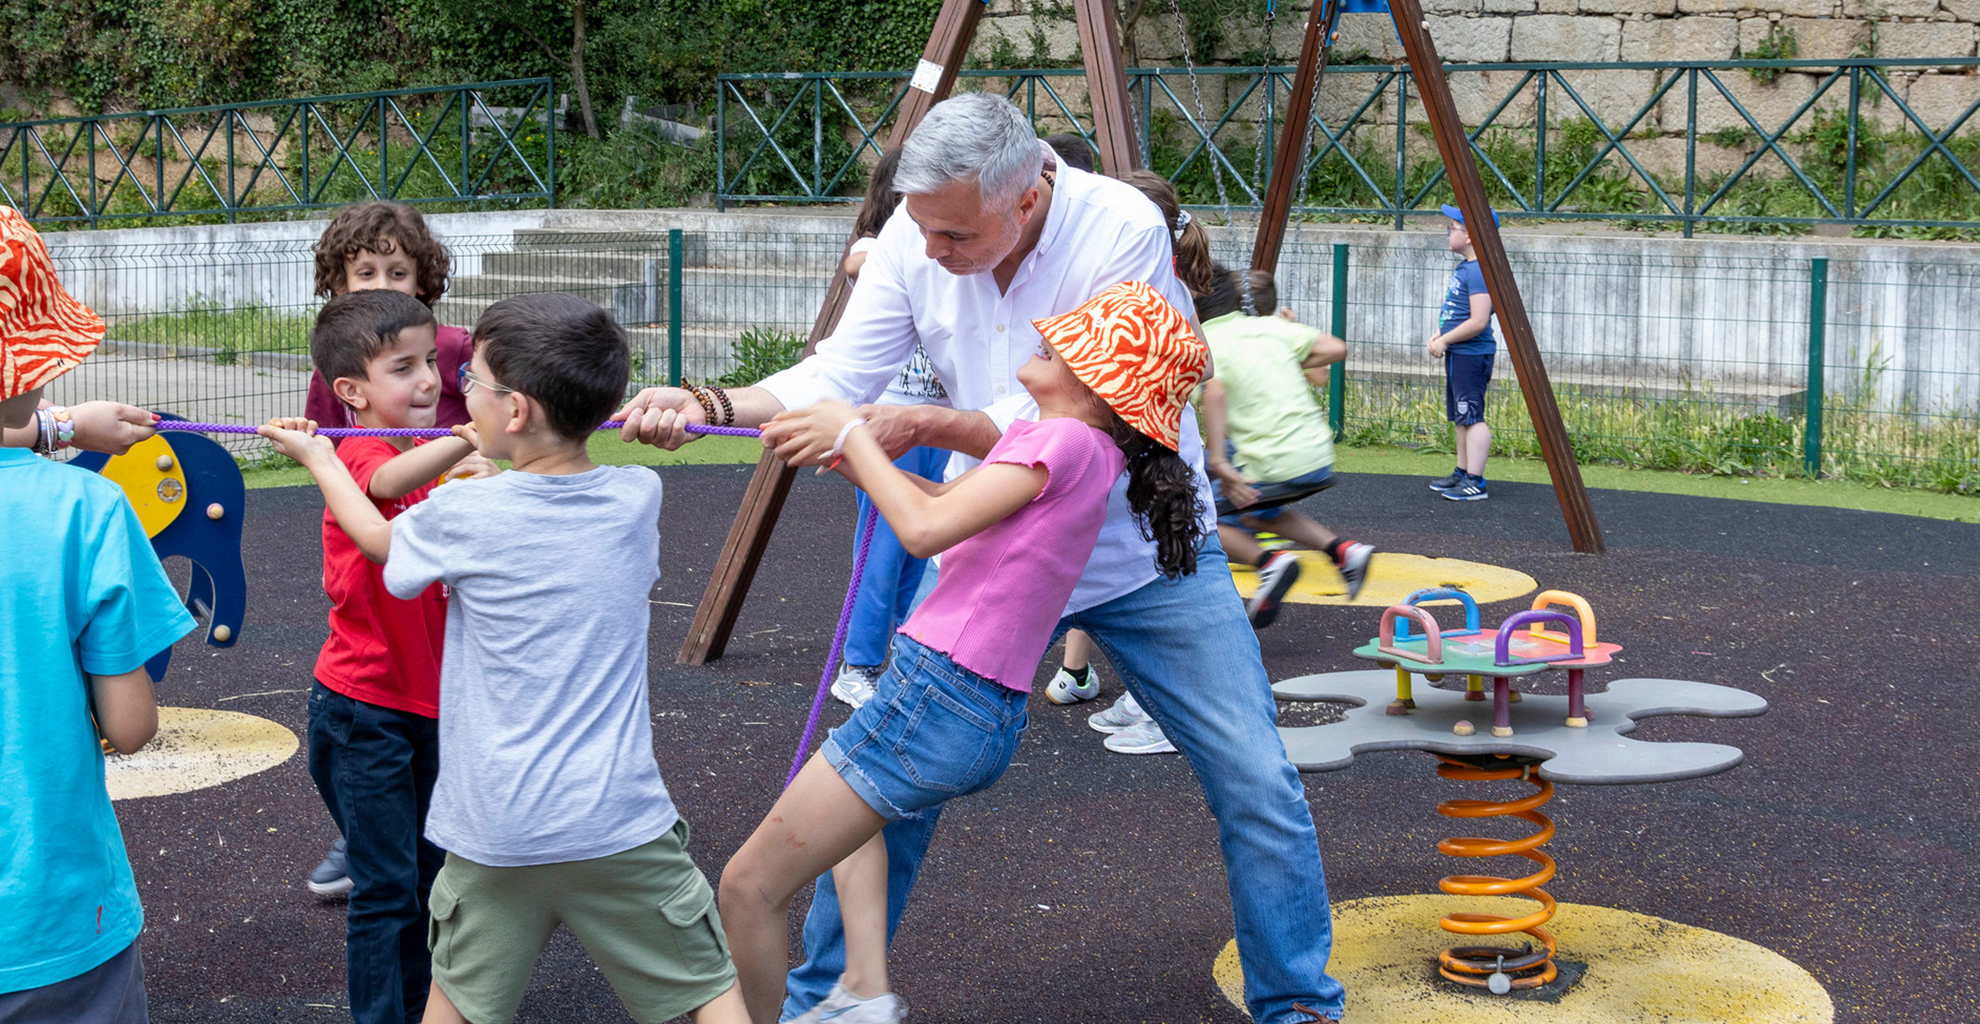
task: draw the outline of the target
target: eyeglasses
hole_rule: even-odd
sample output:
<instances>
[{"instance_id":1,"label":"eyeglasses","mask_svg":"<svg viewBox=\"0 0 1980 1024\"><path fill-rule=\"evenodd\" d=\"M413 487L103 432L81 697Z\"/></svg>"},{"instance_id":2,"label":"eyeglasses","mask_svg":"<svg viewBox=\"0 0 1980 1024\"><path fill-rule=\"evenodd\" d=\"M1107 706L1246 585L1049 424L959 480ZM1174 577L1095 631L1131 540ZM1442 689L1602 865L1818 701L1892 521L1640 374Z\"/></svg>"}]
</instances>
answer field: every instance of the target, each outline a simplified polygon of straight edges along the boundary
<instances>
[{"instance_id":1,"label":"eyeglasses","mask_svg":"<svg viewBox=\"0 0 1980 1024\"><path fill-rule=\"evenodd\" d=\"M469 370L464 364L459 370L460 391L464 397L477 386L484 387L499 393L515 393L515 389L507 387L491 381L482 380Z\"/></svg>"}]
</instances>

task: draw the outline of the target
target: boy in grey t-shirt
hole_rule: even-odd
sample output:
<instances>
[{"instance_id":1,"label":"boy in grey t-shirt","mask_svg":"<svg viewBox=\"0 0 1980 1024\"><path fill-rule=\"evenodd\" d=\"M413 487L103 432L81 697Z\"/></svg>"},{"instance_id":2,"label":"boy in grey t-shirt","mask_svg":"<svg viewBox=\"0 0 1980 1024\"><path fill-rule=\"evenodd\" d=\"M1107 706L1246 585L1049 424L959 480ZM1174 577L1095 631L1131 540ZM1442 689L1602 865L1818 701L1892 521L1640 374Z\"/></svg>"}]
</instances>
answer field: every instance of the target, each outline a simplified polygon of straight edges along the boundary
<instances>
[{"instance_id":1,"label":"boy in grey t-shirt","mask_svg":"<svg viewBox=\"0 0 1980 1024\"><path fill-rule=\"evenodd\" d=\"M388 524L307 420L278 420L260 431L314 474L334 515L398 595L416 593L437 581L452 588L441 676L440 771L427 821L427 838L450 852L431 893L434 983L426 1020L496 1024L514 1019L539 952L558 923L570 926L638 1021L663 1021L687 1012L700 1024L747 1021L710 887L684 849L688 836L656 768L647 693L648 594L657 578L660 479L645 467L595 467L584 442L623 396L630 369L626 336L605 311L571 295L548 294L505 300L490 307L473 330L477 348L462 385L473 426L456 428L490 458L512 460L513 472L448 485Z\"/></svg>"}]
</instances>

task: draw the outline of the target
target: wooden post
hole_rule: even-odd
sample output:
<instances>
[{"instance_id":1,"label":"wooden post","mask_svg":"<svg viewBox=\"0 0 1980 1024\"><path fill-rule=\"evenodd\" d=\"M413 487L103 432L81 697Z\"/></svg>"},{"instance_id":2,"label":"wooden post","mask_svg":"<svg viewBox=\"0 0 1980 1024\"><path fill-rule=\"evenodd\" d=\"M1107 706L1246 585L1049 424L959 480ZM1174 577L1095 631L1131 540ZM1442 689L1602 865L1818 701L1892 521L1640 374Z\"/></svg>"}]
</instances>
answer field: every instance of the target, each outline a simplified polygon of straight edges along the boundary
<instances>
[{"instance_id":1,"label":"wooden post","mask_svg":"<svg viewBox=\"0 0 1980 1024\"><path fill-rule=\"evenodd\" d=\"M1324 37L1330 9L1341 0L1313 0L1303 39L1297 69L1259 219L1253 248L1251 268L1275 271L1294 197L1304 169L1306 132L1311 112L1315 85L1325 70L1332 42Z\"/></svg>"},{"instance_id":2,"label":"wooden post","mask_svg":"<svg viewBox=\"0 0 1980 1024\"><path fill-rule=\"evenodd\" d=\"M795 476L795 470L765 452L757 466L676 661L680 664L698 665L721 657ZM980 19L982 0L945 0L887 142L890 149L903 143L932 105L949 94ZM803 354L810 355L817 342L833 333L851 290L840 260Z\"/></svg>"},{"instance_id":3,"label":"wooden post","mask_svg":"<svg viewBox=\"0 0 1980 1024\"><path fill-rule=\"evenodd\" d=\"M1139 147L1135 143L1132 112L1113 6L1109 0L1074 0L1078 35L1085 60L1085 74L1093 116L1093 127L1102 169L1115 176L1140 167Z\"/></svg>"},{"instance_id":4,"label":"wooden post","mask_svg":"<svg viewBox=\"0 0 1980 1024\"><path fill-rule=\"evenodd\" d=\"M1418 0L1389 0L1390 8L1460 208L1509 351L1573 545L1579 553L1602 553L1606 548L1575 459L1530 324L1460 120Z\"/></svg>"}]
</instances>

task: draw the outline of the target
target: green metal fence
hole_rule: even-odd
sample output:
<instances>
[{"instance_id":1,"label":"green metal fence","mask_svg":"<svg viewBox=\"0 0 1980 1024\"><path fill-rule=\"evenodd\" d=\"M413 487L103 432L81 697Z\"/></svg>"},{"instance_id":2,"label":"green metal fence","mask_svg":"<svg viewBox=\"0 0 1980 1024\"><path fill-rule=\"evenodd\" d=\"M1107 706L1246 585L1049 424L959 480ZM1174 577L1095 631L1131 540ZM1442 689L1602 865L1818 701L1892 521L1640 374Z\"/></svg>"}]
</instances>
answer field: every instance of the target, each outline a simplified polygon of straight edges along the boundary
<instances>
[{"instance_id":1,"label":"green metal fence","mask_svg":"<svg viewBox=\"0 0 1980 1024\"><path fill-rule=\"evenodd\" d=\"M1951 58L1678 62L1464 64L1446 67L1492 200L1515 219L1616 220L1697 230L1795 229L1834 223L1871 231L1980 229L1980 124L1980 57ZM718 75L719 202L852 202L906 89L907 73L819 73ZM1386 222L1399 230L1409 217L1433 216L1450 193L1406 66L1357 64L1330 67L1318 88L1295 213ZM1131 68L1128 76L1142 161L1175 181L1186 202L1199 208L1257 209L1293 76L1292 67ZM1079 69L964 70L958 88L998 91L1024 106L1043 133L1066 131L1092 137L1083 74Z\"/></svg>"},{"instance_id":2,"label":"green metal fence","mask_svg":"<svg viewBox=\"0 0 1980 1024\"><path fill-rule=\"evenodd\" d=\"M93 227L155 222L218 221L335 207L359 200L383 198L421 204L555 204L555 120L552 79L532 78L473 84L0 124L0 204L16 207L41 226L72 223Z\"/></svg>"},{"instance_id":3,"label":"green metal fence","mask_svg":"<svg viewBox=\"0 0 1980 1024\"><path fill-rule=\"evenodd\" d=\"M1980 495L1980 322L1972 314L1980 287L1980 258L1872 259L1837 252L1818 259L1622 249L1607 241L1514 235L1510 253L1577 456L1586 461L1704 472L1838 475ZM467 326L500 298L540 291L574 291L613 311L634 340L636 384L719 378L746 384L795 358L844 245L844 225L739 213L716 230L682 229L609 234L538 231L444 238L454 258L450 289L436 309L442 322ZM58 401L111 397L202 420L250 422L300 411L307 377L306 336L314 311L311 237L300 223L290 241L150 245L94 244L81 232L50 235L51 249L66 285L106 315L109 341L54 387ZM1332 241L1289 241L1278 274L1283 301L1307 322L1328 326L1350 341L1350 357L1319 397L1346 443L1449 447L1440 367L1425 351L1453 264L1440 233L1340 230ZM1509 360L1501 357L1487 408L1499 453L1538 455ZM1249 235L1218 231L1218 257L1242 263ZM260 442L232 441L245 454Z\"/></svg>"}]
</instances>

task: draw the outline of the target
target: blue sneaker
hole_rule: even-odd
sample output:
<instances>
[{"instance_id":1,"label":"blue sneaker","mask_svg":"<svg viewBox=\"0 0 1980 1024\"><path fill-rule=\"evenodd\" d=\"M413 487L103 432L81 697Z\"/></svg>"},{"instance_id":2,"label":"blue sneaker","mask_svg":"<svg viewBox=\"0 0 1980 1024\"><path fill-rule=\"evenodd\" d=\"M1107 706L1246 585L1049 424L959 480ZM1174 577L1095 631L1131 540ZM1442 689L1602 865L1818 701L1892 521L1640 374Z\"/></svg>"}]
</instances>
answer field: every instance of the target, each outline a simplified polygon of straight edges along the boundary
<instances>
[{"instance_id":1,"label":"blue sneaker","mask_svg":"<svg viewBox=\"0 0 1980 1024\"><path fill-rule=\"evenodd\" d=\"M347 842L340 836L333 844L321 863L312 872L306 882L307 888L313 893L321 897L332 898L348 895L354 885L347 872Z\"/></svg>"},{"instance_id":2,"label":"blue sneaker","mask_svg":"<svg viewBox=\"0 0 1980 1024\"><path fill-rule=\"evenodd\" d=\"M1457 486L1467 478L1467 474L1461 469L1455 469L1446 476L1429 481L1429 487L1434 491L1442 492L1443 490Z\"/></svg>"},{"instance_id":3,"label":"blue sneaker","mask_svg":"<svg viewBox=\"0 0 1980 1024\"><path fill-rule=\"evenodd\" d=\"M1475 501L1486 500L1489 496L1486 483L1481 477L1467 477L1464 481L1452 487L1441 489L1437 492L1447 500L1458 501Z\"/></svg>"}]
</instances>

